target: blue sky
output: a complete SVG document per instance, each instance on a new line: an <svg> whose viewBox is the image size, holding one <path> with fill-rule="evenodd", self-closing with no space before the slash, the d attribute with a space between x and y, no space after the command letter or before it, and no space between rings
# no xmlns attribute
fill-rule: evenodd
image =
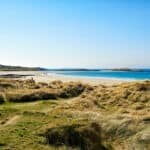
<svg viewBox="0 0 150 150"><path fill-rule="evenodd" d="M72 0L0 0L0 64L31 66L40 66L52 68L70 67L91 68L129 67L150 67L150 0Z"/></svg>

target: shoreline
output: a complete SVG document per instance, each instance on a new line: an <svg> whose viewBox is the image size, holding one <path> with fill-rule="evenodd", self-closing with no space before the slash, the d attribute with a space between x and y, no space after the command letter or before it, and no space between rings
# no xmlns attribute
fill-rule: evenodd
<svg viewBox="0 0 150 150"><path fill-rule="evenodd" d="M98 84L110 85L119 84L127 82L142 81L144 80L128 79L111 78L99 77L88 77L76 76L64 75L53 73L48 72L44 71L0 71L0 75L19 75L23 77L17 78L18 79L24 80L27 79L33 79L37 82L44 82L48 83L53 81L60 80L63 82L69 82L71 81L76 82L80 82L93 85L100 85Z"/></svg>

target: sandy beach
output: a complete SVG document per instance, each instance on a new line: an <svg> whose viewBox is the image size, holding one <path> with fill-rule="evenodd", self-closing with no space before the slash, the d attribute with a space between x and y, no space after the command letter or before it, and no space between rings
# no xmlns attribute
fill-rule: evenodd
<svg viewBox="0 0 150 150"><path fill-rule="evenodd" d="M24 75L24 77L19 78L22 79L29 79L33 78L36 82L44 82L48 83L52 81L59 80L61 80L63 82L68 82L72 81L76 82L80 82L88 84L95 85L103 84L108 85L119 84L121 83L133 81L134 80L113 79L115 78L98 78L84 77L80 77L70 76L60 75L52 73L48 73L43 71L2 71L1 70L0 75Z"/></svg>

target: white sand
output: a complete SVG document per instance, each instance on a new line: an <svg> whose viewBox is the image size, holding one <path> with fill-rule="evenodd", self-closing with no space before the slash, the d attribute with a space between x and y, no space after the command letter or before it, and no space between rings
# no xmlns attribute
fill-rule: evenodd
<svg viewBox="0 0 150 150"><path fill-rule="evenodd" d="M94 85L103 84L108 85L117 84L125 82L134 81L132 80L127 80L117 79L105 78L83 77L78 77L70 76L60 75L52 73L51 74L46 72L38 71L0 71L0 75L9 74L26 75L30 75L26 77L22 77L21 79L29 79L33 78L36 82L47 82L47 83L52 81L59 80L64 81L62 82L67 82L72 81L86 83Z"/></svg>

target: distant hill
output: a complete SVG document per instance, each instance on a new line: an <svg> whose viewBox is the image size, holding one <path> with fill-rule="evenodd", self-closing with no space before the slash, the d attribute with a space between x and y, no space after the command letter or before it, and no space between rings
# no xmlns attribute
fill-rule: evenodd
<svg viewBox="0 0 150 150"><path fill-rule="evenodd" d="M119 71L132 72L137 72L148 71L148 69L139 69L125 68L115 68L113 69L105 69L103 70L115 71Z"/></svg>
<svg viewBox="0 0 150 150"><path fill-rule="evenodd" d="M28 67L16 66L12 66L0 65L0 71L43 71L48 69L37 67Z"/></svg>

